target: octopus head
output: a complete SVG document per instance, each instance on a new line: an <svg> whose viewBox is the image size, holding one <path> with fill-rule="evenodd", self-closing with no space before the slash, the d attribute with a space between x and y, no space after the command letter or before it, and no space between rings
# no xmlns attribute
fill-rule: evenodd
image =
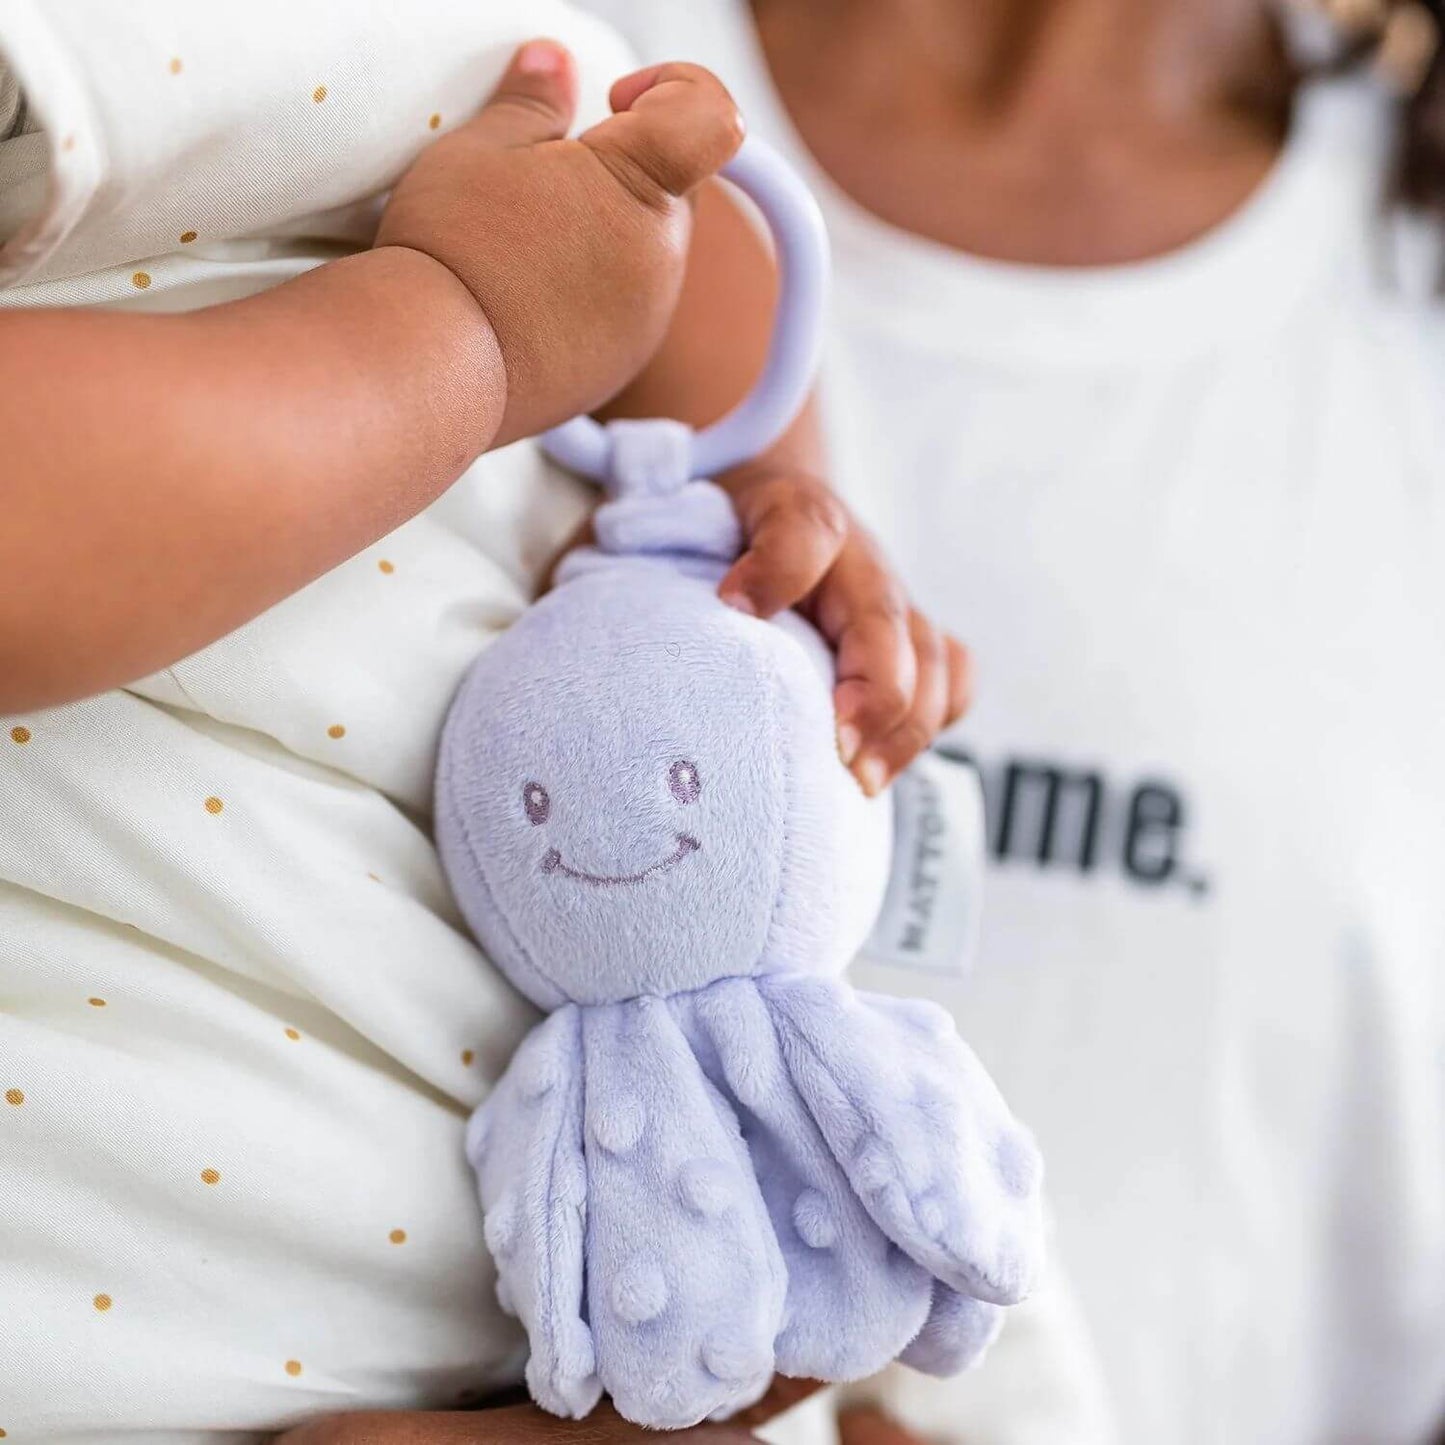
<svg viewBox="0 0 1445 1445"><path fill-rule="evenodd" d="M779 967L840 968L876 906L888 844L886 817L866 803L836 757L827 650L800 619L763 623L718 604L711 582L643 561L615 562L575 577L530 610L478 660L457 697L444 734L437 798L438 843L457 899L487 953L539 1004L600 1003L702 987L715 979Z"/></svg>

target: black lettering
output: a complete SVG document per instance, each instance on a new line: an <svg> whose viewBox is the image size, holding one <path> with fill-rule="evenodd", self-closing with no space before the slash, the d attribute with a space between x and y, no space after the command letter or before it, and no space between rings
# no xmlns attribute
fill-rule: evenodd
<svg viewBox="0 0 1445 1445"><path fill-rule="evenodd" d="M1073 772L1045 765L1010 763L1005 770L994 851L996 858L1023 857L1031 855L1041 866L1055 863L1059 850L1061 804L1071 796L1082 799L1082 813L1070 861L1082 872L1090 872L1095 865L1103 786L1101 776L1092 772ZM1037 818L1031 840L1024 827L1027 804L1037 799Z"/></svg>
<svg viewBox="0 0 1445 1445"><path fill-rule="evenodd" d="M1178 867L1177 840L1184 823L1184 806L1181 798L1172 788L1156 783L1142 783L1133 791L1128 812L1123 860L1127 873L1140 881L1156 885L1166 882Z"/></svg>

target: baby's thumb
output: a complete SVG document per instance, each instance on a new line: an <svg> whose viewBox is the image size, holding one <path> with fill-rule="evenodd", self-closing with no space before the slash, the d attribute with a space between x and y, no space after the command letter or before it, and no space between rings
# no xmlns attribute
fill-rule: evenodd
<svg viewBox="0 0 1445 1445"><path fill-rule="evenodd" d="M712 73L695 65L675 63L651 67L616 82L610 100L617 113L580 136L629 188L650 204L663 204L672 198L683 197L727 163L737 151L744 133L741 117L728 91Z"/></svg>
<svg viewBox="0 0 1445 1445"><path fill-rule="evenodd" d="M569 52L555 41L541 39L528 42L517 51L494 91L468 127L500 148L522 147L564 137L573 119L577 95L576 67Z"/></svg>

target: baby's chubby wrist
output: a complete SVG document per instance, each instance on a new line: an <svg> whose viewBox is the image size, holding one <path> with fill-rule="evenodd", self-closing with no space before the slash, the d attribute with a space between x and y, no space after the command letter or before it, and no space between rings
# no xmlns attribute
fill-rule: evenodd
<svg viewBox="0 0 1445 1445"><path fill-rule="evenodd" d="M553 42L533 41L518 52L490 99L474 118L429 146L395 186L378 228L377 249L415 252L447 272L469 294L492 332L505 373L505 406L493 445L520 439L606 402L642 368L665 335L681 287L690 230L689 194L731 158L742 136L736 108L716 78L695 66L658 66L619 81L612 91L613 117L568 140L578 82L570 56Z"/></svg>
<svg viewBox="0 0 1445 1445"><path fill-rule="evenodd" d="M423 251L403 245L383 245L325 269L351 268L352 283L327 311L335 324L352 324L344 313L353 312L359 340L393 347L429 379L437 435L460 468L495 444L507 404L507 373L500 343L483 307L469 289L443 262Z"/></svg>
<svg viewBox="0 0 1445 1445"><path fill-rule="evenodd" d="M376 247L371 254L386 258L406 280L405 306L418 312L441 345L461 363L455 374L458 383L468 383L464 410L470 421L477 455L494 443L507 403L507 369L502 344L482 299L442 260L425 251L405 245L395 244Z"/></svg>

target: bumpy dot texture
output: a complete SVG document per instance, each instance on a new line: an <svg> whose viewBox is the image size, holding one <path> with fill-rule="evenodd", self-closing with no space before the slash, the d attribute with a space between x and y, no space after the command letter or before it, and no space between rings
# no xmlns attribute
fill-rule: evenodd
<svg viewBox="0 0 1445 1445"><path fill-rule="evenodd" d="M922 1327L931 1302L932 1280L927 1272L895 1247L870 1216L824 1142L789 1073L773 1013L753 980L721 981L691 998L692 1027L702 1055L717 1057L725 1091L733 1080L747 1079L751 1105L735 1100L740 1116L745 1119L752 1155L788 1271L787 1320L775 1343L775 1368L797 1378L853 1379L871 1374L898 1355Z"/></svg>
<svg viewBox="0 0 1445 1445"><path fill-rule="evenodd" d="M642 1107L635 1100L623 1098L608 1107L597 1111L591 1122L592 1135L601 1148L615 1155L625 1154L635 1146L642 1134L645 1122Z"/></svg>
<svg viewBox="0 0 1445 1445"><path fill-rule="evenodd" d="M497 1299L522 1320L532 1341L527 1380L541 1403L560 1414L582 1414L605 1388L623 1416L651 1428L679 1428L731 1413L758 1397L773 1372L830 1379L860 1378L901 1357L923 1370L948 1374L976 1360L996 1333L1003 1303L1019 1296L1036 1267L1040 1237L1037 1154L972 1056L934 1011L863 996L830 980L777 975L721 980L685 995L584 1008L566 1004L535 1030L467 1130L467 1152L480 1177L486 1242L498 1269Z"/></svg>
<svg viewBox="0 0 1445 1445"><path fill-rule="evenodd" d="M588 1278L599 1293L590 1311L601 1379L624 1417L659 1428L681 1428L738 1405L756 1388L758 1374L772 1371L773 1341L781 1324L786 1285L785 1271L750 1161L735 1123L719 1110L691 1046L667 1005L645 1000L584 1011L587 1137L604 1139L618 1117L646 1121L625 1150L590 1146L587 1154Z"/></svg>
<svg viewBox="0 0 1445 1445"><path fill-rule="evenodd" d="M631 1324L642 1324L655 1319L662 1313L668 1302L668 1288L660 1267L649 1261L633 1261L620 1267L612 1280L609 1292L613 1309L619 1318Z"/></svg>
<svg viewBox="0 0 1445 1445"><path fill-rule="evenodd" d="M1032 1139L1013 1118L978 1060L953 1032L919 1028L920 1010L882 996L860 995L832 980L779 976L759 983L775 1019L791 1076L827 1144L880 1230L945 1285L975 1298L1003 1305L1018 1302L1029 1290L1042 1259L1041 1171Z"/></svg>
<svg viewBox="0 0 1445 1445"><path fill-rule="evenodd" d="M588 1414L600 1397L591 1332L582 1317L583 1261L586 1173L583 1155L580 1012L569 1006L551 1015L526 1038L505 1075L467 1125L466 1152L479 1178L485 1242L497 1268L497 1297L501 1308L517 1316L527 1329L532 1350L526 1372L529 1387L542 1407L569 1418Z"/></svg>
<svg viewBox="0 0 1445 1445"><path fill-rule="evenodd" d="M693 1159L684 1165L679 1173L679 1189L681 1197L688 1210L701 1217L709 1218L720 1215L733 1205L739 1196L741 1183L736 1166L716 1159Z"/></svg>
<svg viewBox="0 0 1445 1445"><path fill-rule="evenodd" d="M499 1262L511 1255L516 1245L518 1236L518 1218L516 1201L512 1196L503 1195L486 1209L483 1228L484 1238L488 1249Z"/></svg>
<svg viewBox="0 0 1445 1445"><path fill-rule="evenodd" d="M992 1344L1003 1324L1005 1311L1002 1307L961 1294L936 1282L931 1312L921 1331L900 1357L903 1363L924 1373L942 1377L952 1376L974 1365Z"/></svg>
<svg viewBox="0 0 1445 1445"><path fill-rule="evenodd" d="M792 1213L793 1223L801 1240L810 1248L817 1250L831 1249L837 1242L838 1236L837 1225L827 1201L819 1191L807 1188L796 1199Z"/></svg>
<svg viewBox="0 0 1445 1445"><path fill-rule="evenodd" d="M719 1380L742 1383L753 1381L762 1371L771 1371L772 1353L770 1348L761 1348L757 1340L746 1335L735 1335L720 1331L708 1338L702 1346L702 1361L707 1370Z"/></svg>

